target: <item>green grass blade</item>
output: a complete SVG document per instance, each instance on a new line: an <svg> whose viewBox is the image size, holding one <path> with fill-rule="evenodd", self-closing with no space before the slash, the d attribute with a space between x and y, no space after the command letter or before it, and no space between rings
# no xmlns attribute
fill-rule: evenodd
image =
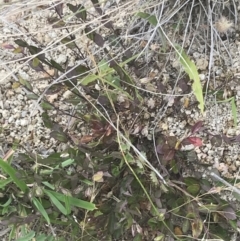
<svg viewBox="0 0 240 241"><path fill-rule="evenodd" d="M42 184L43 184L49 188L53 190L55 190L55 187L53 185L46 181L43 181Z"/></svg>
<svg viewBox="0 0 240 241"><path fill-rule="evenodd" d="M36 237L35 238L36 241L44 241L49 240L47 236L43 234L41 234Z"/></svg>
<svg viewBox="0 0 240 241"><path fill-rule="evenodd" d="M6 200L8 201L3 204L0 204L1 207L6 207L10 205L12 201L12 198L10 196L8 200Z"/></svg>
<svg viewBox="0 0 240 241"><path fill-rule="evenodd" d="M49 197L52 202L59 210L59 211L65 215L66 215L68 214L66 209L62 204L53 194L46 190L44 190L45 194Z"/></svg>
<svg viewBox="0 0 240 241"><path fill-rule="evenodd" d="M10 176L12 180L21 190L21 191L25 192L29 189L28 188L25 182L24 182L18 178L16 176L16 171L6 162L4 160L0 158L0 166L4 172Z"/></svg>
<svg viewBox="0 0 240 241"><path fill-rule="evenodd" d="M31 231L23 237L17 239L16 241L31 241L35 236L35 232L33 231Z"/></svg>
<svg viewBox="0 0 240 241"><path fill-rule="evenodd" d="M184 51L180 46L176 46L178 57L179 55L181 65L182 65L185 71L189 76L190 79L193 80L192 89L194 94L196 98L199 103L199 107L202 113L204 112L204 101L202 87L197 69L196 65L192 62Z"/></svg>
<svg viewBox="0 0 240 241"><path fill-rule="evenodd" d="M158 21L155 15L151 15L147 13L142 12L138 12L137 15L137 16L146 20L153 26L156 27L158 25ZM159 26L157 30L159 34L162 41L163 47L165 51L166 49L166 40L164 36L160 27Z"/></svg>
<svg viewBox="0 0 240 241"><path fill-rule="evenodd" d="M50 224L50 220L48 215L46 211L38 199L34 197L33 200L32 198L33 203L37 209L43 216L47 222L49 224Z"/></svg>
<svg viewBox="0 0 240 241"><path fill-rule="evenodd" d="M72 207L73 206L85 209L91 211L96 209L96 208L95 204L85 201L72 197L69 196L68 199L69 199L69 203ZM56 198L62 202L65 202L65 195L63 194L48 190L48 192L53 194Z"/></svg>
<svg viewBox="0 0 240 241"><path fill-rule="evenodd" d="M90 74L85 77L81 79L79 79L79 81L81 84L85 86L97 80L98 78L98 76L94 74Z"/></svg>
<svg viewBox="0 0 240 241"><path fill-rule="evenodd" d="M149 23L154 26L157 26L158 22L156 16L148 14L149 13L139 12L138 11L137 16L142 18L146 20L148 20Z"/></svg>
<svg viewBox="0 0 240 241"><path fill-rule="evenodd" d="M76 161L72 159L67 159L69 160L64 160L66 161L62 162L61 167L64 168L71 165Z"/></svg>
<svg viewBox="0 0 240 241"><path fill-rule="evenodd" d="M70 214L71 212L71 207L69 199L69 198L70 197L65 195L65 201L64 199L66 208L67 211L67 214Z"/></svg>
<svg viewBox="0 0 240 241"><path fill-rule="evenodd" d="M46 236L45 234L41 234L35 237L35 239L37 241L50 241L57 240L52 236L50 235Z"/></svg>
<svg viewBox="0 0 240 241"><path fill-rule="evenodd" d="M11 181L12 183L12 179L10 178L8 178L4 180L0 180L0 189L4 189L6 185L10 183Z"/></svg>
<svg viewBox="0 0 240 241"><path fill-rule="evenodd" d="M234 123L234 126L237 127L237 109L235 101L235 98L232 98L231 102L231 106Z"/></svg>

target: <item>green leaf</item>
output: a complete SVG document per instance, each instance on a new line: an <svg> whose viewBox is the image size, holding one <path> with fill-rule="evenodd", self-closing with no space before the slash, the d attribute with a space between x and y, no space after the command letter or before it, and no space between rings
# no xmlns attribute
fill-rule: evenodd
<svg viewBox="0 0 240 241"><path fill-rule="evenodd" d="M187 186L189 186L195 184L199 184L199 180L193 177L187 177L183 179L185 180L184 181Z"/></svg>
<svg viewBox="0 0 240 241"><path fill-rule="evenodd" d="M31 241L35 236L35 232L34 231L30 231L29 233L24 236L20 238L16 239L16 241Z"/></svg>
<svg viewBox="0 0 240 241"><path fill-rule="evenodd" d="M188 219L184 219L183 223L182 224L182 229L183 233L187 233L190 228L190 221Z"/></svg>
<svg viewBox="0 0 240 241"><path fill-rule="evenodd" d="M171 169L175 175L176 174L179 172L178 167L175 160L173 158L170 162Z"/></svg>
<svg viewBox="0 0 240 241"><path fill-rule="evenodd" d="M35 47L36 46L31 45L29 46L28 47L29 52L33 55L35 55L39 53L43 51L43 49ZM42 53L38 55L37 56L37 58L42 61L45 62L45 55L46 54Z"/></svg>
<svg viewBox="0 0 240 241"><path fill-rule="evenodd" d="M44 101L40 104L44 111L45 110L52 110L53 108L53 106L49 103Z"/></svg>
<svg viewBox="0 0 240 241"><path fill-rule="evenodd" d="M64 70L61 66L61 65L57 63L57 62L52 59L51 58L50 62L53 68L54 68L62 72L64 72Z"/></svg>
<svg viewBox="0 0 240 241"><path fill-rule="evenodd" d="M81 84L85 86L91 83L92 82L93 82L99 78L98 76L94 74L89 74L91 75L88 75L82 79L80 81Z"/></svg>
<svg viewBox="0 0 240 241"><path fill-rule="evenodd" d="M4 172L10 176L13 181L21 190L21 191L26 192L28 189L27 185L26 184L26 183L19 179L16 175L16 171L6 162L2 159L0 157L0 166Z"/></svg>
<svg viewBox="0 0 240 241"><path fill-rule="evenodd" d="M24 41L20 39L16 39L18 40L14 40L15 43L21 47L28 47L28 44Z"/></svg>
<svg viewBox="0 0 240 241"><path fill-rule="evenodd" d="M235 101L235 98L232 98L231 102L231 106L234 123L234 126L237 127L237 109Z"/></svg>
<svg viewBox="0 0 240 241"><path fill-rule="evenodd" d="M142 12L138 12L137 15L137 16L142 18L148 21L152 26L157 27L158 23L158 21L155 15L151 15L147 13ZM163 46L164 50L166 50L166 39L160 27L158 27L157 30L161 39Z"/></svg>
<svg viewBox="0 0 240 241"><path fill-rule="evenodd" d="M62 44L65 44L68 48L73 49L77 46L76 45L74 41L75 40L73 40L70 38L65 37L65 39L64 37L61 41Z"/></svg>
<svg viewBox="0 0 240 241"><path fill-rule="evenodd" d="M43 71L44 69L42 64L40 63L38 58L35 58L29 61L29 66L34 70L37 72Z"/></svg>
<svg viewBox="0 0 240 241"><path fill-rule="evenodd" d="M142 241L142 235L138 233L137 233L134 238L133 241ZM154 241L157 239L155 237ZM160 240L160 239L159 238L159 240Z"/></svg>
<svg viewBox="0 0 240 241"><path fill-rule="evenodd" d="M176 47L178 56L179 56L181 65L182 65L185 71L189 76L189 77L192 81L193 79L192 90L196 98L199 103L199 108L203 114L204 110L204 101L202 87L197 69L196 65L192 62L184 51L181 47L177 45Z"/></svg>
<svg viewBox="0 0 240 241"><path fill-rule="evenodd" d="M50 129L53 127L53 124L47 112L43 112L42 115L42 119L45 126Z"/></svg>
<svg viewBox="0 0 240 241"><path fill-rule="evenodd" d="M36 237L35 238L36 241L46 241L50 239L44 234L41 234Z"/></svg>
<svg viewBox="0 0 240 241"><path fill-rule="evenodd" d="M8 178L4 180L0 180L0 189L4 189L6 185L12 182L12 179L10 178Z"/></svg>
<svg viewBox="0 0 240 241"><path fill-rule="evenodd" d="M220 210L220 206L219 205L211 204L208 204L204 205L198 208L199 212L205 213L216 212Z"/></svg>
<svg viewBox="0 0 240 241"><path fill-rule="evenodd" d="M23 53L23 48L22 47L18 47L14 49L13 53L18 54L19 53Z"/></svg>
<svg viewBox="0 0 240 241"><path fill-rule="evenodd" d="M98 68L100 72L100 73L104 74L108 74L109 72L113 72L113 69L109 67L109 63L104 59L102 59L98 64Z"/></svg>
<svg viewBox="0 0 240 241"><path fill-rule="evenodd" d="M59 20L56 18L55 20L57 21L51 26L54 28L61 28L66 26L66 22L65 21L61 19ZM54 23L54 18L53 21Z"/></svg>
<svg viewBox="0 0 240 241"><path fill-rule="evenodd" d="M88 74L90 70L89 68L83 65L79 65L75 67L69 67L65 70L67 71L66 76L73 81L73 80L77 79L81 79L82 78Z"/></svg>
<svg viewBox="0 0 240 241"><path fill-rule="evenodd" d="M158 21L155 15L151 15L147 13L141 12L139 12L138 11L137 16L142 18L148 20L148 22L154 26L157 26L158 22Z"/></svg>
<svg viewBox="0 0 240 241"><path fill-rule="evenodd" d="M84 21L86 20L87 14L86 10L83 5L79 4L80 5L73 5L69 3L67 5L72 12L76 14L74 15L78 18L80 18Z"/></svg>
<svg viewBox="0 0 240 241"><path fill-rule="evenodd" d="M39 66L40 62L38 58L36 56L34 59L33 57L32 64L34 68L35 68Z"/></svg>
<svg viewBox="0 0 240 241"><path fill-rule="evenodd" d="M49 197L52 202L59 210L59 211L65 215L69 214L68 213L66 209L62 204L53 194L46 190L44 190L44 193Z"/></svg>
<svg viewBox="0 0 240 241"><path fill-rule="evenodd" d="M238 229L237 221L233 220L228 220L229 223L234 230L237 231Z"/></svg>
<svg viewBox="0 0 240 241"><path fill-rule="evenodd" d="M41 183L53 190L55 190L55 187L53 185L46 181L44 181Z"/></svg>
<svg viewBox="0 0 240 241"><path fill-rule="evenodd" d="M229 230L215 223L213 223L209 225L209 230L212 235L212 238L215 240L231 240L231 238L229 236Z"/></svg>
<svg viewBox="0 0 240 241"><path fill-rule="evenodd" d="M198 184L194 184L189 186L188 185L187 190L190 194L194 195L194 196L198 194L200 190L200 185Z"/></svg>
<svg viewBox="0 0 240 241"><path fill-rule="evenodd" d="M116 71L120 78L121 79L122 79L126 82L130 84L128 88L133 90L135 93L135 95L140 102L142 102L143 98L139 95L137 88L130 86L134 86L134 82L131 77L123 67L128 61L128 60L120 64L119 64L115 61L113 59L111 64L110 62L110 66ZM125 91L124 92L129 99L133 100L133 97L128 94L129 92ZM130 58L128 59L132 59L132 60L136 58L136 55ZM120 90L123 91L123 90L124 89Z"/></svg>
<svg viewBox="0 0 240 241"><path fill-rule="evenodd" d="M49 224L50 224L50 220L48 215L46 211L40 202L36 197L33 197L32 201L35 206L37 209L43 216L47 222Z"/></svg>
<svg viewBox="0 0 240 241"><path fill-rule="evenodd" d="M75 161L74 159L69 159L67 160L63 162L62 162L61 166L64 168L73 164Z"/></svg>
<svg viewBox="0 0 240 241"><path fill-rule="evenodd" d="M71 212L71 207L69 199L69 196L65 195L65 201L64 199L67 213L68 214L72 213Z"/></svg>
<svg viewBox="0 0 240 241"><path fill-rule="evenodd" d="M33 89L31 85L28 81L24 79L20 76L19 77L19 82L25 87L30 90L34 90Z"/></svg>
<svg viewBox="0 0 240 241"><path fill-rule="evenodd" d="M27 94L26 97L31 100L37 100L39 98L36 94L30 93L31 94Z"/></svg>
<svg viewBox="0 0 240 241"><path fill-rule="evenodd" d="M155 173L156 172L151 171L150 174L150 178L153 183L157 186L159 183L159 181Z"/></svg>
<svg viewBox="0 0 240 241"><path fill-rule="evenodd" d="M66 134L62 132L58 131L52 131L50 134L50 136L59 141L64 143L68 142L68 138Z"/></svg>
<svg viewBox="0 0 240 241"><path fill-rule="evenodd" d="M44 164L50 166L56 165L60 163L60 162L64 160L61 157L61 153L53 153L51 154L45 158L41 159L43 160L38 160L39 163Z"/></svg>
<svg viewBox="0 0 240 241"><path fill-rule="evenodd" d="M72 197L68 197L69 199L69 203L72 207L73 206L81 208L92 211L92 210L96 209L96 208L95 204L85 201ZM65 195L63 194L48 190L48 192L52 193L56 198L62 202L66 201L65 200Z"/></svg>
<svg viewBox="0 0 240 241"><path fill-rule="evenodd" d="M7 202L2 205L0 204L1 207L6 207L10 205L12 201L12 198L10 197Z"/></svg>
<svg viewBox="0 0 240 241"><path fill-rule="evenodd" d="M97 45L100 47L103 47L104 46L104 42L105 42L102 36L94 31L92 28L88 27L86 27L85 30L86 36L91 40Z"/></svg>
<svg viewBox="0 0 240 241"><path fill-rule="evenodd" d="M56 238L55 240L54 236L49 235L47 236L44 234L40 234L34 238L36 239L34 240L39 241L56 241ZM57 240L60 241L62 240Z"/></svg>

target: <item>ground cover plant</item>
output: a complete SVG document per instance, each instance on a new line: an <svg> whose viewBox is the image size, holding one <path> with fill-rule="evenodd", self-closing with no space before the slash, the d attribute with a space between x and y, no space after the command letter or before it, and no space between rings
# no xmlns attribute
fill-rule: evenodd
<svg viewBox="0 0 240 241"><path fill-rule="evenodd" d="M219 83L218 78L212 73L215 61L219 61L223 66L231 65L231 55L223 39L234 38L229 32L234 22L237 23L237 2L219 3L212 1L162 1L140 2L118 1L116 3L93 1L76 3L56 1L52 3L34 3L41 11L52 14L46 19L46 30L65 31L49 44L40 41L36 32L31 32L31 28L15 23L25 34L15 35L13 39L4 42L1 47L12 55L12 62L17 62L21 66L9 72L12 77L11 88L15 90L24 89L26 100L33 103L33 108L39 108L43 127L49 130L49 136L41 137L41 141L48 139L54 143L53 151L43 153L32 150L20 137L7 145L8 151L0 158L1 176L1 224L4 229L0 236L7 235L7 240L170 240L237 240L239 227L239 192L237 178L223 178L227 167L222 163L205 163L200 161L198 153L204 152L204 146L209 142L215 148L239 143L239 135L229 136L225 133L214 133L206 124L204 114L210 101L214 100L217 104L230 103L229 108L235 129L239 125L237 113L237 93L225 93L231 82L237 81L235 75L229 75L227 81ZM41 83L47 82L43 89L33 81L23 76L20 71L26 65L37 77L37 81ZM205 58L193 58L194 48L197 41ZM182 109L192 109L199 115L192 121ZM177 126L165 124L168 117L178 121ZM0 133L7 136L9 131L4 123ZM230 55L229 60L221 57L222 51ZM233 197L231 201L225 199L223 193ZM66 55L63 61L59 58L61 51ZM207 71L209 75L203 82L201 78ZM32 130L30 139L34 139L35 132ZM125 20L121 20L121 12L124 12ZM10 61L1 65L8 68ZM17 9L10 14L17 15ZM203 33L199 38L198 31ZM215 164L215 169L209 168Z"/></svg>

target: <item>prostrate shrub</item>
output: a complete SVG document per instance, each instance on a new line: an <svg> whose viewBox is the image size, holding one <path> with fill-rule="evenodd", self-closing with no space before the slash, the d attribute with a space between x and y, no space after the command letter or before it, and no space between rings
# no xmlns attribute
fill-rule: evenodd
<svg viewBox="0 0 240 241"><path fill-rule="evenodd" d="M233 190L238 201L239 190L232 185L235 180L224 180L216 170L202 164L197 155L208 141L214 147L239 142L238 136L231 138L226 135L212 134L205 125L204 114L207 108L207 99L218 94L223 97L221 89L210 89L207 81L204 85L200 73L204 71L205 61L192 61L192 50L199 39L194 32L200 32L200 27L213 29L219 40L225 36L232 26L232 22L223 17L215 21L215 25L206 18L206 4L201 1L160 1L140 2L118 1L112 5L109 0L104 3L94 0L89 2L74 3L57 1L52 4L33 3L44 12L50 12L51 16L44 20L49 31L60 33L53 42L46 44L38 39L31 31L24 36L15 34L13 43L4 43L3 47L15 56L22 56L17 61L20 66L29 66L39 79L47 80L47 84L42 91L34 80L30 81L12 69L11 74L14 78L13 89L24 87L27 97L40 109L44 128L48 128L50 133L46 138L54 143L51 152L46 151L45 155L29 150L23 140L16 140L15 146L0 161L2 172L1 186L2 190L1 205L2 223L10 228L9 240L156 240L229 240L237 232L239 223L238 208L233 201L228 202L220 195L226 185ZM216 100L230 103L235 127L238 123L235 96ZM186 116L185 109L194 111L198 117L193 120ZM209 62L210 66L213 55L211 48ZM213 10L216 3L211 1L210 5ZM223 171L220 164L215 169ZM167 124L168 117L173 120ZM17 26L24 28L21 22Z"/></svg>

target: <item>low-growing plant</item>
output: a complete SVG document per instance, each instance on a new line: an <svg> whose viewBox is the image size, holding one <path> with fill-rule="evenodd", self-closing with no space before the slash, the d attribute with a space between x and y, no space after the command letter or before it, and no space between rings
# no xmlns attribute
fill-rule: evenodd
<svg viewBox="0 0 240 241"><path fill-rule="evenodd" d="M67 63L61 64L46 54L47 46L29 44L26 39L15 39L16 46L8 46L9 51L22 54L33 71L45 73L51 82L43 93L36 93L31 82L19 76L14 88L24 87L27 91L27 97L41 105L43 125L50 130L50 138L54 139L57 147L64 143L66 147L61 151L57 150L53 153L44 156L33 152L20 144L18 145L25 151L15 156L11 154L0 160L1 174L3 178L0 182L2 193L0 209L3 218L1 222L12 229L8 240L132 240L136 241L147 240L207 240L211 239L230 240L231 235L239 229L239 211L235 206L220 198L219 193L223 190L226 183L219 177L218 182L199 176L201 173L195 170L185 175L186 168L197 164L194 148L200 148L204 144L200 134L204 132L212 143L218 146L224 141L228 143L239 141L240 137L230 138L224 135L211 134L204 126L202 121L197 121L182 137L156 132L156 151L148 137L130 131L137 116L141 126L144 118L141 114L146 109L145 94L138 85L139 69L141 65L141 54L134 54L125 46L113 24L104 14L99 2L91 0L98 14L98 19L108 34L101 34L101 29L96 29L92 21L93 16L83 4L75 5L68 3L67 7L75 18L76 24L84 24L83 34L89 39L88 44L100 49L99 55L90 48L86 52L76 43L74 34L70 33L57 42L70 49L72 54L82 61L70 67ZM178 81L178 85L184 94L190 92L189 85L199 103L200 111L204 110L203 94L197 68L181 47L174 45L181 64L189 78ZM68 25L63 16L63 3L54 5L56 17L48 19L55 29ZM137 16L146 20L153 26L158 27L157 18L141 11ZM158 33L162 40L163 53L167 50L167 40L159 27ZM70 125L59 123L58 116L70 117ZM119 47L124 56L115 54L114 47ZM60 99L67 90L71 93L68 97ZM62 102L68 105L69 109L61 109ZM179 102L177 96L174 101Z"/></svg>

